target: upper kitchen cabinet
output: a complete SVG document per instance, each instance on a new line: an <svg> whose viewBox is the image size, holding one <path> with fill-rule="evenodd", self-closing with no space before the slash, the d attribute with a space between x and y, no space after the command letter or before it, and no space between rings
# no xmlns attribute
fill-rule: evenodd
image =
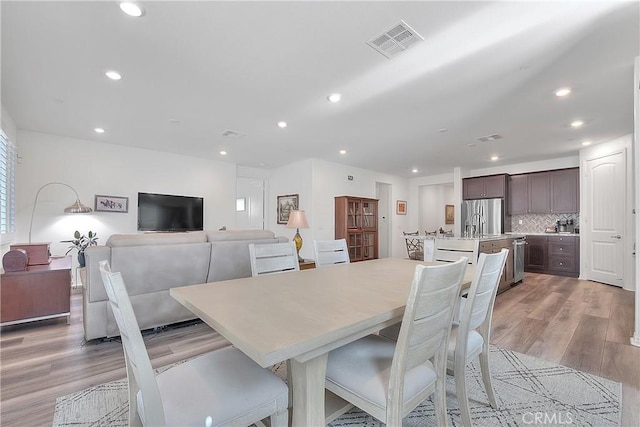
<svg viewBox="0 0 640 427"><path fill-rule="evenodd" d="M507 175L501 174L502 175L497 175L469 178L463 178L463 200L493 198L504 198L506 194L506 185Z"/></svg>
<svg viewBox="0 0 640 427"><path fill-rule="evenodd" d="M568 169L558 170L551 172L550 189L551 189L550 210L553 213L575 213L579 211L579 168Z"/></svg>
<svg viewBox="0 0 640 427"><path fill-rule="evenodd" d="M578 192L579 168L557 170L532 173L511 176L509 180L509 213L513 215L522 214L575 213L579 211Z"/></svg>

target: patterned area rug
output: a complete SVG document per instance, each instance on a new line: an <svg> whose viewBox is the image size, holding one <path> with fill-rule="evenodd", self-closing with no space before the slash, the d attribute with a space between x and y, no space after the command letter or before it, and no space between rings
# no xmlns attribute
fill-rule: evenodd
<svg viewBox="0 0 640 427"><path fill-rule="evenodd" d="M493 347L490 358L495 389L499 410L494 410L490 407L482 384L479 363L472 364L468 369L467 380L473 426L539 426L544 425L619 426L621 422L621 384L573 369L514 352ZM128 409L126 379L89 388L80 392L57 398L53 426L127 426ZM427 400L403 420L403 426L437 426L431 400ZM355 408L334 421L331 426L337 427L356 426L376 427L384 424ZM447 409L450 425L461 426L462 422L456 398L453 377L447 377ZM286 381L286 363L280 363L271 369Z"/></svg>

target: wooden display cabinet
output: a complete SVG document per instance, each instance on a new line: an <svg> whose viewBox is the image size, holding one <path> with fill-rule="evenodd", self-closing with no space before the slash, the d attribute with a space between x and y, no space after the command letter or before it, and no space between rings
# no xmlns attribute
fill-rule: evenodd
<svg viewBox="0 0 640 427"><path fill-rule="evenodd" d="M377 212L378 200L365 198L346 196L340 196L335 198L335 238L340 239L344 238L346 240L351 262L361 261L378 258L378 235Z"/></svg>

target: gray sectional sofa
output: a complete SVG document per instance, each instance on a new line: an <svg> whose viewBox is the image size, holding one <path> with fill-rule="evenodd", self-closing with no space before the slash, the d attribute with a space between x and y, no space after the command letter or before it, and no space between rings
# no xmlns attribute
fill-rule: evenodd
<svg viewBox="0 0 640 427"><path fill-rule="evenodd" d="M147 329L193 319L194 315L173 299L169 294L169 289L175 287L251 276L248 245L252 243L269 243L286 242L288 238L275 236L273 232L264 230L183 232L179 233L119 234L110 236L104 246L95 246L85 249L86 273L83 280L83 321L86 340L115 336L119 333L100 275L99 261L109 260L112 271L122 272L140 328Z"/></svg>

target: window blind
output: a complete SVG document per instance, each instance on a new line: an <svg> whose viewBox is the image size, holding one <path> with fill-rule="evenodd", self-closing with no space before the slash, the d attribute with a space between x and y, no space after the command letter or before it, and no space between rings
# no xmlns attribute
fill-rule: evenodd
<svg viewBox="0 0 640 427"><path fill-rule="evenodd" d="M5 133L0 130L0 234L6 234L15 232L15 180L17 157L17 153L15 147L7 137Z"/></svg>

